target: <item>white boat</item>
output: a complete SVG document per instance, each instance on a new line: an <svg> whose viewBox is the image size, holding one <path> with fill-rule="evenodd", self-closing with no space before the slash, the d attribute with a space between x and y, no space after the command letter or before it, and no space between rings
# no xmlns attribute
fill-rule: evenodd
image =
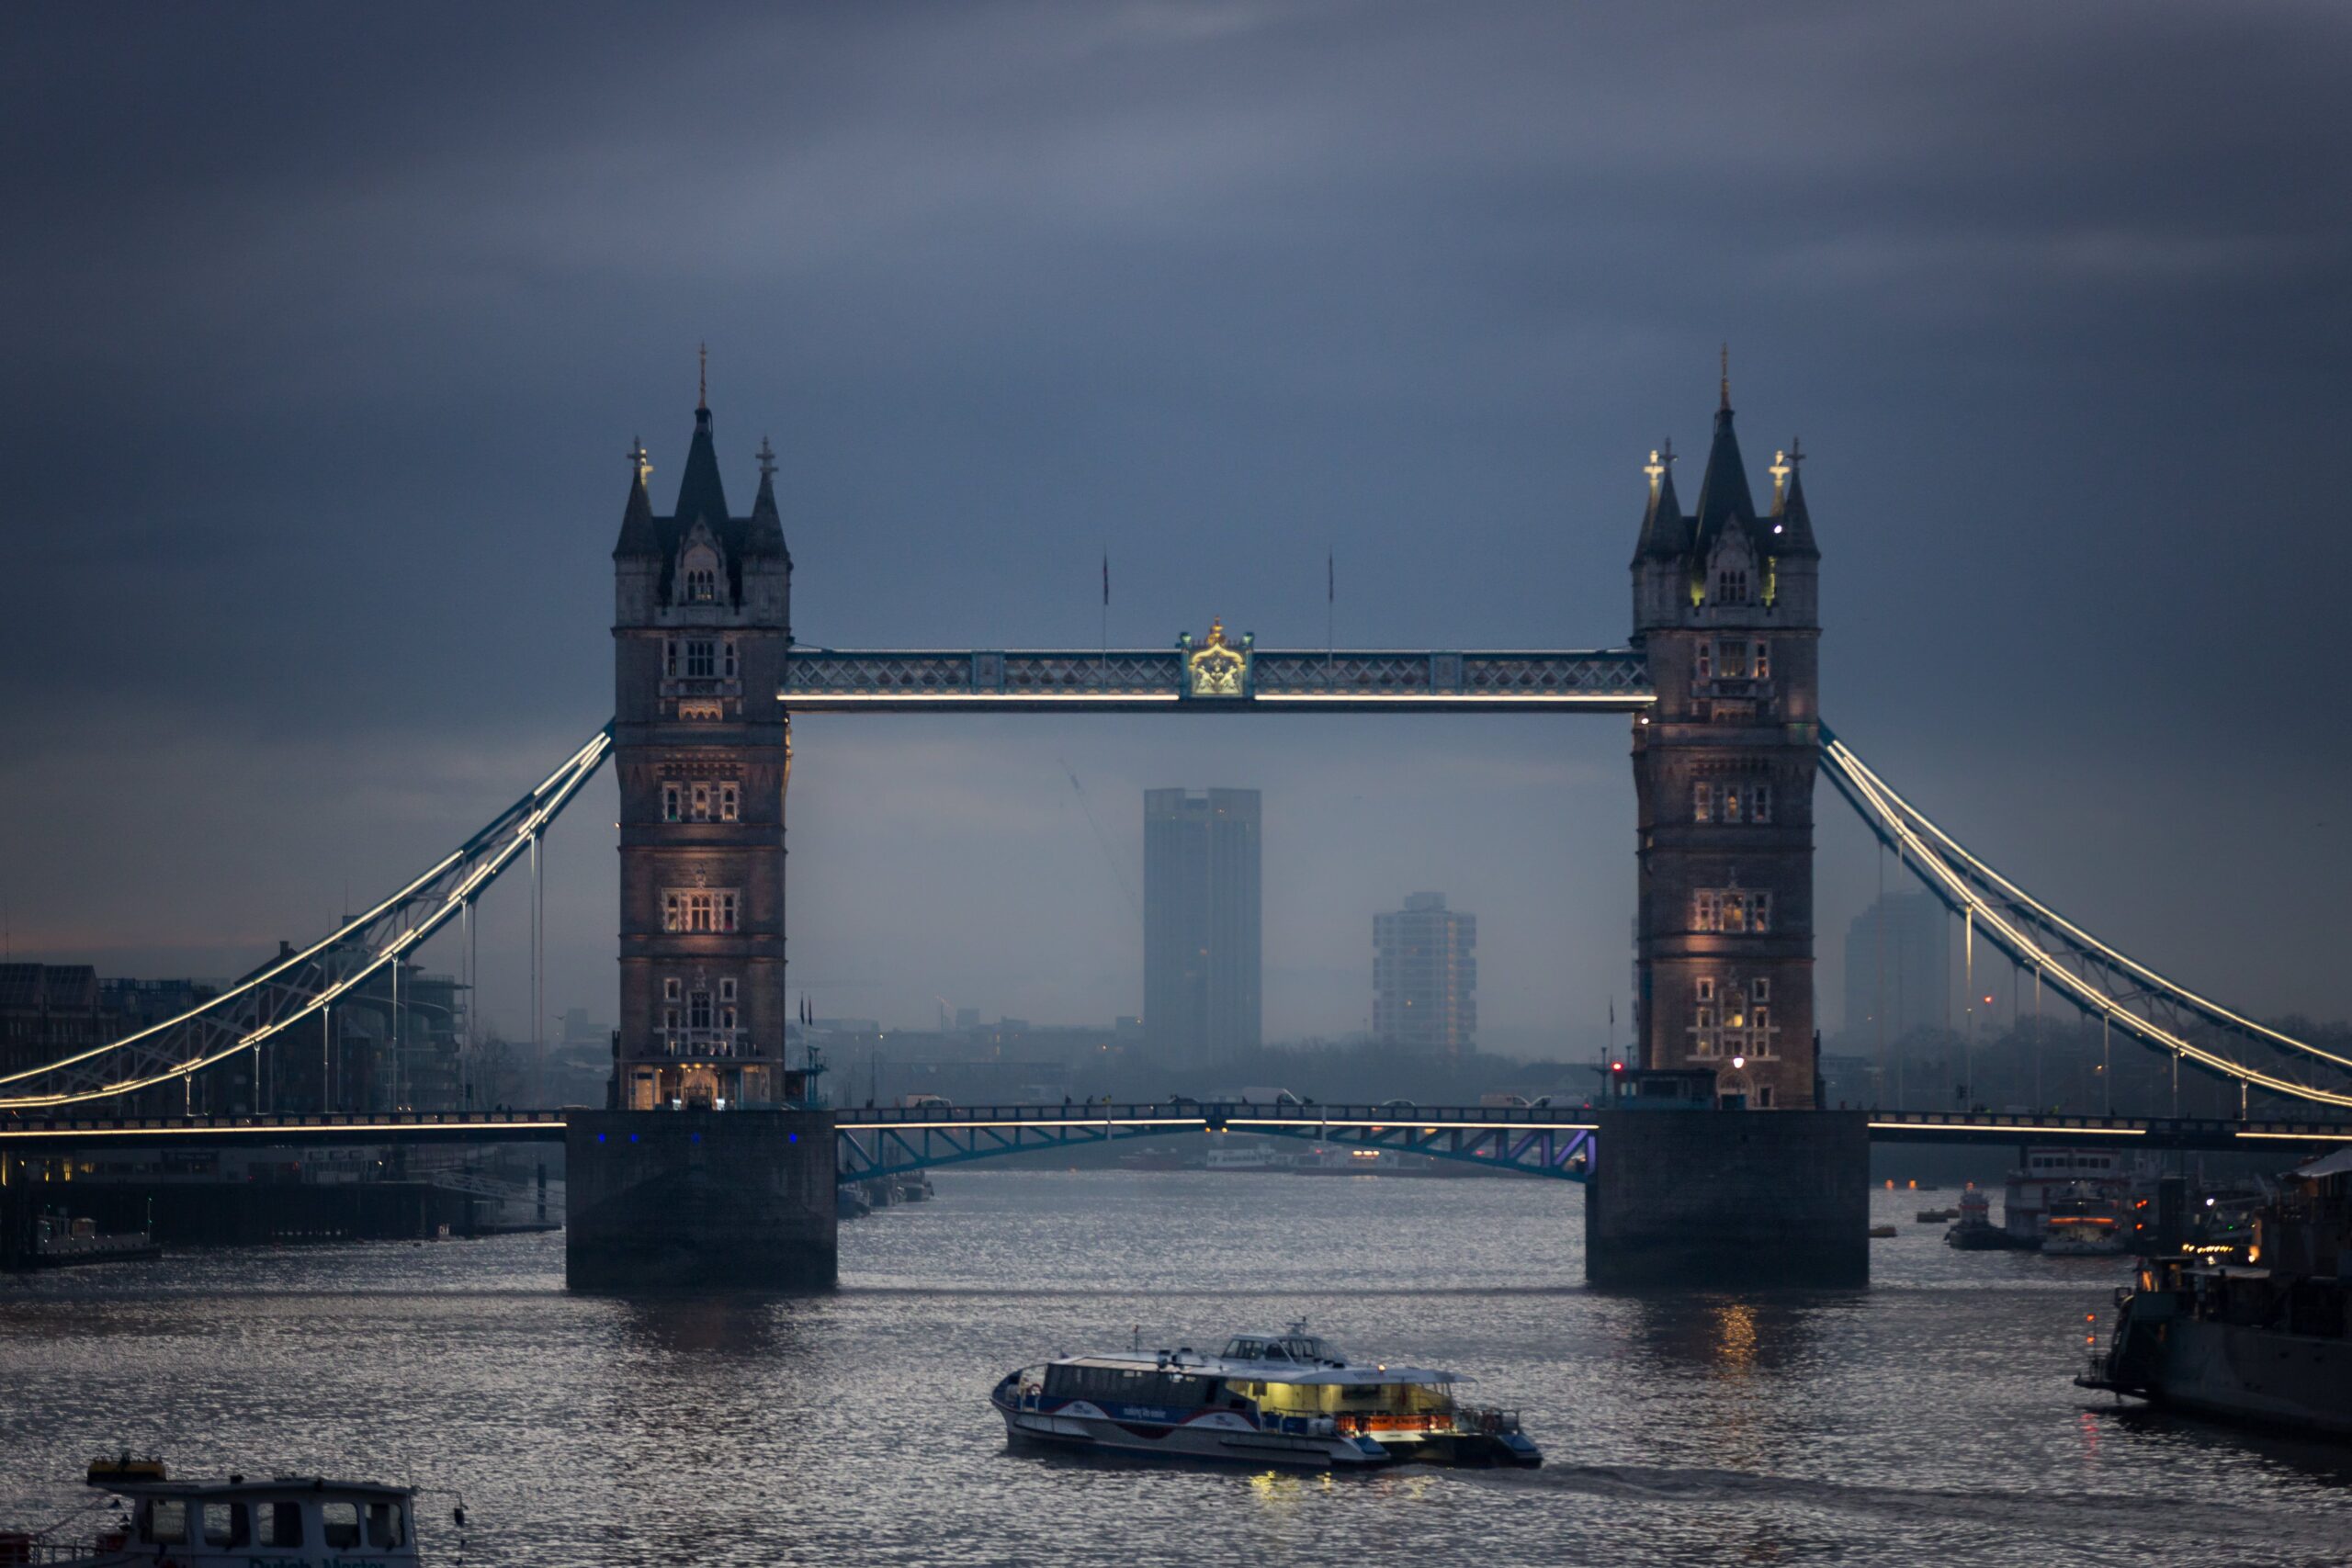
<svg viewBox="0 0 2352 1568"><path fill-rule="evenodd" d="M1068 1357L1006 1374L990 1394L1012 1442L1171 1458L1335 1469L1368 1468L1409 1461L1534 1467L1542 1453L1521 1429L1518 1411L1463 1405L1453 1395L1461 1379L1452 1371L1350 1360L1298 1323L1287 1334L1236 1336L1216 1357L1183 1348Z"/></svg>
<svg viewBox="0 0 2352 1568"><path fill-rule="evenodd" d="M390 1568L420 1562L414 1536L413 1488L313 1476L280 1476L263 1481L232 1474L223 1482L170 1481L161 1461L125 1457L94 1461L86 1477L89 1486L116 1495L111 1512L94 1527L86 1520L40 1532L0 1531L0 1564L40 1564L43 1568L153 1568L165 1562L176 1567L353 1568L361 1562Z"/></svg>
<svg viewBox="0 0 2352 1568"><path fill-rule="evenodd" d="M1288 1169L1291 1162L1289 1157L1262 1144L1239 1146L1217 1146L1207 1150L1203 1168L1212 1171L1231 1172L1253 1172Z"/></svg>

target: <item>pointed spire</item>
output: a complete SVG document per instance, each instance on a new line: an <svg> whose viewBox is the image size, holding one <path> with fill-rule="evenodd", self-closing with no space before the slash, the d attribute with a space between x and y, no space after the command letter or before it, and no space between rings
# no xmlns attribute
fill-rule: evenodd
<svg viewBox="0 0 2352 1568"><path fill-rule="evenodd" d="M694 432L673 517L679 530L690 529L697 517L707 522L715 533L723 531L729 516L715 450L712 414L707 405L698 404Z"/></svg>
<svg viewBox="0 0 2352 1568"><path fill-rule="evenodd" d="M1677 457L1669 437L1652 452L1644 470L1650 481L1650 490L1637 547L1637 558L1649 556L1674 557L1683 553L1689 543L1688 525L1674 489L1671 468Z"/></svg>
<svg viewBox="0 0 2352 1568"><path fill-rule="evenodd" d="M1787 474L1787 484L1777 503L1771 523L1771 552L1781 557L1818 557L1817 549L1802 486L1801 467L1804 457L1800 442L1793 439L1781 461Z"/></svg>
<svg viewBox="0 0 2352 1568"><path fill-rule="evenodd" d="M1704 556L1723 528L1732 524L1754 525L1756 513L1733 423L1734 415L1727 400L1727 377L1724 383L1724 402L1716 414L1713 436L1695 509L1695 548Z"/></svg>
<svg viewBox="0 0 2352 1568"><path fill-rule="evenodd" d="M789 564L773 484L776 467L775 451L764 435L758 452L760 480L746 535L744 548L747 557L784 556Z"/></svg>
<svg viewBox="0 0 2352 1568"><path fill-rule="evenodd" d="M707 341L698 345L698 390L697 412L707 412Z"/></svg>
<svg viewBox="0 0 2352 1568"><path fill-rule="evenodd" d="M631 480L620 534L613 553L615 558L659 556L661 552L645 481L652 468L641 441L634 441L628 456L631 466Z"/></svg>
<svg viewBox="0 0 2352 1568"><path fill-rule="evenodd" d="M1720 355L1721 378L1720 384L1719 412L1728 413L1731 409L1728 380L1728 347L1727 340L1721 344Z"/></svg>

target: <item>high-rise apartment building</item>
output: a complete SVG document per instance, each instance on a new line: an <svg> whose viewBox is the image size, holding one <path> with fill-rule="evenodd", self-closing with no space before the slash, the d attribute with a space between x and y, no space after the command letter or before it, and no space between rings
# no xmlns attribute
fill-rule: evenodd
<svg viewBox="0 0 2352 1568"><path fill-rule="evenodd" d="M1845 1043L1849 1050L1871 1050L1882 1040L1892 1045L1917 1032L1951 1027L1951 915L1931 892L1921 892L1887 895L1855 918L1847 933L1845 948Z"/></svg>
<svg viewBox="0 0 2352 1568"><path fill-rule="evenodd" d="M1472 1049L1476 1032L1476 915L1449 909L1442 893L1423 892L1408 896L1403 910L1374 916L1374 1035L1381 1043L1455 1058Z"/></svg>
<svg viewBox="0 0 2352 1568"><path fill-rule="evenodd" d="M1174 787L1145 793L1145 1035L1155 1061L1175 1067L1210 1066L1258 1047L1261 1041L1261 796L1255 789L1211 789L1200 794Z"/></svg>

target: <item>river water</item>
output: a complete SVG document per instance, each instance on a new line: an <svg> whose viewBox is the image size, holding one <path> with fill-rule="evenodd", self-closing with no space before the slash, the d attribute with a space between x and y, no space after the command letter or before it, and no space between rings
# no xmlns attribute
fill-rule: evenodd
<svg viewBox="0 0 2352 1568"><path fill-rule="evenodd" d="M122 1447L163 1453L179 1472L318 1471L463 1489L469 1563L2321 1563L2352 1559L2352 1454L2111 1409L2072 1385L2086 1324L2126 1274L2118 1261L1953 1252L1913 1216L1919 1195L1881 1191L1872 1290L1825 1295L1600 1295L1582 1288L1581 1194L1551 1182L946 1169L936 1199L843 1226L841 1291L820 1299L594 1300L564 1292L560 1235L209 1254L0 1281L0 1523L36 1521L81 1505L86 1460ZM1407 1471L1333 1477L1093 1462L1008 1451L986 1392L1012 1366L1086 1348L1216 1343L1301 1316L1343 1348L1470 1373L1482 1402L1517 1404L1548 1460L1538 1472ZM455 1560L446 1495L422 1508L429 1562Z"/></svg>

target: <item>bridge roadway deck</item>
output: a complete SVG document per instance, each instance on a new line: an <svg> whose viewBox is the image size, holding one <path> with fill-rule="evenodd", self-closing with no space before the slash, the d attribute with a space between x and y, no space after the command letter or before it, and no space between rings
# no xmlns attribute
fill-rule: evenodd
<svg viewBox="0 0 2352 1568"><path fill-rule="evenodd" d="M1594 1132L1593 1107L1405 1107L1397 1104L1279 1106L1179 1100L1142 1104L1050 1105L839 1109L836 1122L842 1134L963 1133L1087 1134L1139 1136L1218 1130L1370 1142L1442 1134L1556 1135L1563 1141ZM0 1119L0 1151L23 1155L127 1142L196 1146L288 1145L560 1142L564 1134L564 1108L475 1112L136 1118ZM1869 1111L1871 1142L1995 1145L2112 1143L2130 1147L2251 1152L2318 1148L2352 1143L2352 1122ZM1010 1141L989 1153L1015 1152Z"/></svg>

